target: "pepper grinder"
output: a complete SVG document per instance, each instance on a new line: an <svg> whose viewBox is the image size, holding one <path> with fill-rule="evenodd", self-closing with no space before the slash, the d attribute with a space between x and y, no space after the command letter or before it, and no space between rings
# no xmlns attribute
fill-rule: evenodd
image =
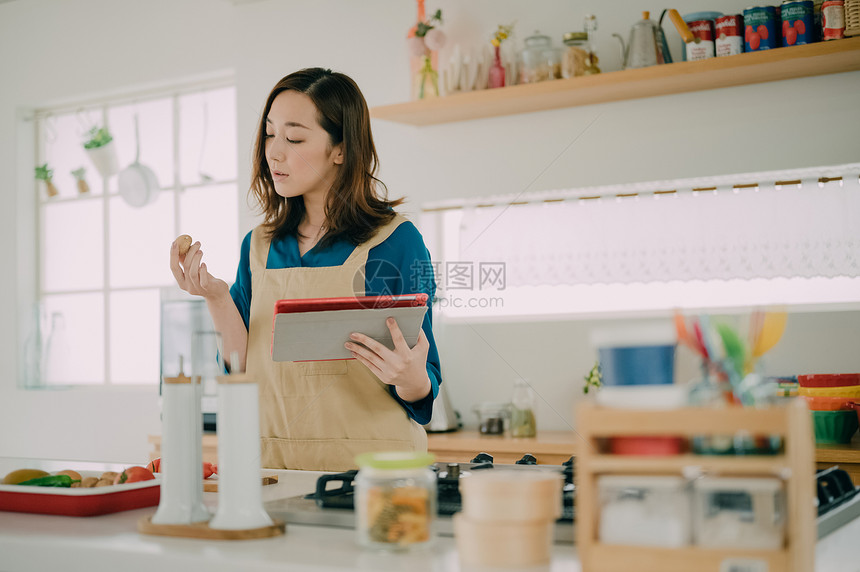
<svg viewBox="0 0 860 572"><path fill-rule="evenodd" d="M218 420L217 424L219 471L219 498L217 512L209 524L212 529L243 530L272 526L273 522L263 507L260 468L261 451L260 444L258 387L256 382L245 373L217 376L218 386ZM235 365L239 363L238 355L234 353L230 362Z"/></svg>
<svg viewBox="0 0 860 572"><path fill-rule="evenodd" d="M202 497L203 487L202 470L200 388L200 378L196 376L192 379L184 374L182 356L180 356L180 373L175 377L165 377L163 387L162 440L161 475L162 480L159 507L150 521L154 524L188 524L207 521L211 516L203 503Z"/></svg>

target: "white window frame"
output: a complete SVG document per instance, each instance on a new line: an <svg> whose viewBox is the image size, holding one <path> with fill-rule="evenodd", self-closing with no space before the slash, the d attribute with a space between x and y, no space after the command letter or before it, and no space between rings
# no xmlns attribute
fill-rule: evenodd
<svg viewBox="0 0 860 572"><path fill-rule="evenodd" d="M16 164L25 166L18 172L17 181L18 196L17 207L18 249L17 274L18 373L19 387L26 389L51 389L136 388L156 386L160 380L156 377L150 381L137 383L116 383L111 380L111 351L110 299L112 293L156 289L163 291L173 285L155 283L111 288L109 250L110 214L109 201L118 195L109 191L110 177L102 179L102 194L87 197L57 198L47 199L32 177L35 166L44 163L43 148L40 139L40 120L53 115L101 110L101 124L108 127L108 108L168 98L172 100L173 132L173 181L159 188L159 192L173 193L175 235L180 234L181 196L185 190L205 186L233 184L237 186L239 170L237 164L236 177L183 184L180 160L180 97L225 88L237 88L233 71L219 72L187 81L165 83L78 100L18 109L17 126L18 154ZM46 385L43 378L37 386L27 381L24 347L32 326L32 308L47 295L81 294L96 293L103 295L105 344L102 382L88 384ZM44 289L41 273L42 208L46 204L73 201L96 201L102 201L104 247L102 252L104 273L102 285L97 289L58 291ZM239 214L237 201L237 232Z"/></svg>

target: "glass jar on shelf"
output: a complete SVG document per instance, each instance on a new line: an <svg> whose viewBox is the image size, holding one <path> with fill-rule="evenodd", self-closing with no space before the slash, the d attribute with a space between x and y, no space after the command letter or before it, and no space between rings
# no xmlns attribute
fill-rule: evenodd
<svg viewBox="0 0 860 572"><path fill-rule="evenodd" d="M537 31L531 36L524 39L525 47L520 53L520 83L524 84L535 83L552 79L552 69L551 71L548 55L552 47L551 38Z"/></svg>
<svg viewBox="0 0 860 572"><path fill-rule="evenodd" d="M585 75L585 72L588 67L589 53L589 49L588 34L584 32L572 32L564 34L563 41L567 47L563 56L561 72L563 78L570 78Z"/></svg>
<svg viewBox="0 0 860 572"><path fill-rule="evenodd" d="M532 388L525 379L517 378L514 383L511 405L511 415L510 428L512 437L534 437L536 434L536 421L534 412L536 404L536 397Z"/></svg>

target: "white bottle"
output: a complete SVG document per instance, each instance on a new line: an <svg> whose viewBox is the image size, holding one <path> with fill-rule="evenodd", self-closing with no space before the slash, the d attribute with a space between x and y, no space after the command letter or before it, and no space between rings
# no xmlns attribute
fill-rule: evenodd
<svg viewBox="0 0 860 572"><path fill-rule="evenodd" d="M187 524L209 521L210 515L202 500L203 479L202 474L202 416L200 408L200 388L199 377L193 380L180 371L178 377L164 378L163 392L161 476L162 482L159 506L152 520L152 524Z"/></svg>
<svg viewBox="0 0 860 572"><path fill-rule="evenodd" d="M258 390L257 383L245 374L238 373L218 377L218 411L217 416L219 497L217 512L209 524L212 529L245 530L269 526L274 523L263 507L260 465L261 452L260 443ZM238 359L234 358L232 363L237 363Z"/></svg>

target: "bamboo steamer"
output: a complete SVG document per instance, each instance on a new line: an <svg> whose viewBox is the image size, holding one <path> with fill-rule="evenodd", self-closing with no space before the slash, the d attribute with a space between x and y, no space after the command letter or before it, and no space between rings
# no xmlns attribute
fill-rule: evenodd
<svg viewBox="0 0 860 572"><path fill-rule="evenodd" d="M551 554L554 521L508 522L491 522L473 519L463 512L453 515L453 521L456 544L462 564L472 566L494 566L515 567L540 565L549 563Z"/></svg>
<svg viewBox="0 0 860 572"><path fill-rule="evenodd" d="M520 471L516 470L494 469L482 472L475 472L460 480L463 513L473 520L510 522L555 521L561 516L563 479L559 472L548 470Z"/></svg>

